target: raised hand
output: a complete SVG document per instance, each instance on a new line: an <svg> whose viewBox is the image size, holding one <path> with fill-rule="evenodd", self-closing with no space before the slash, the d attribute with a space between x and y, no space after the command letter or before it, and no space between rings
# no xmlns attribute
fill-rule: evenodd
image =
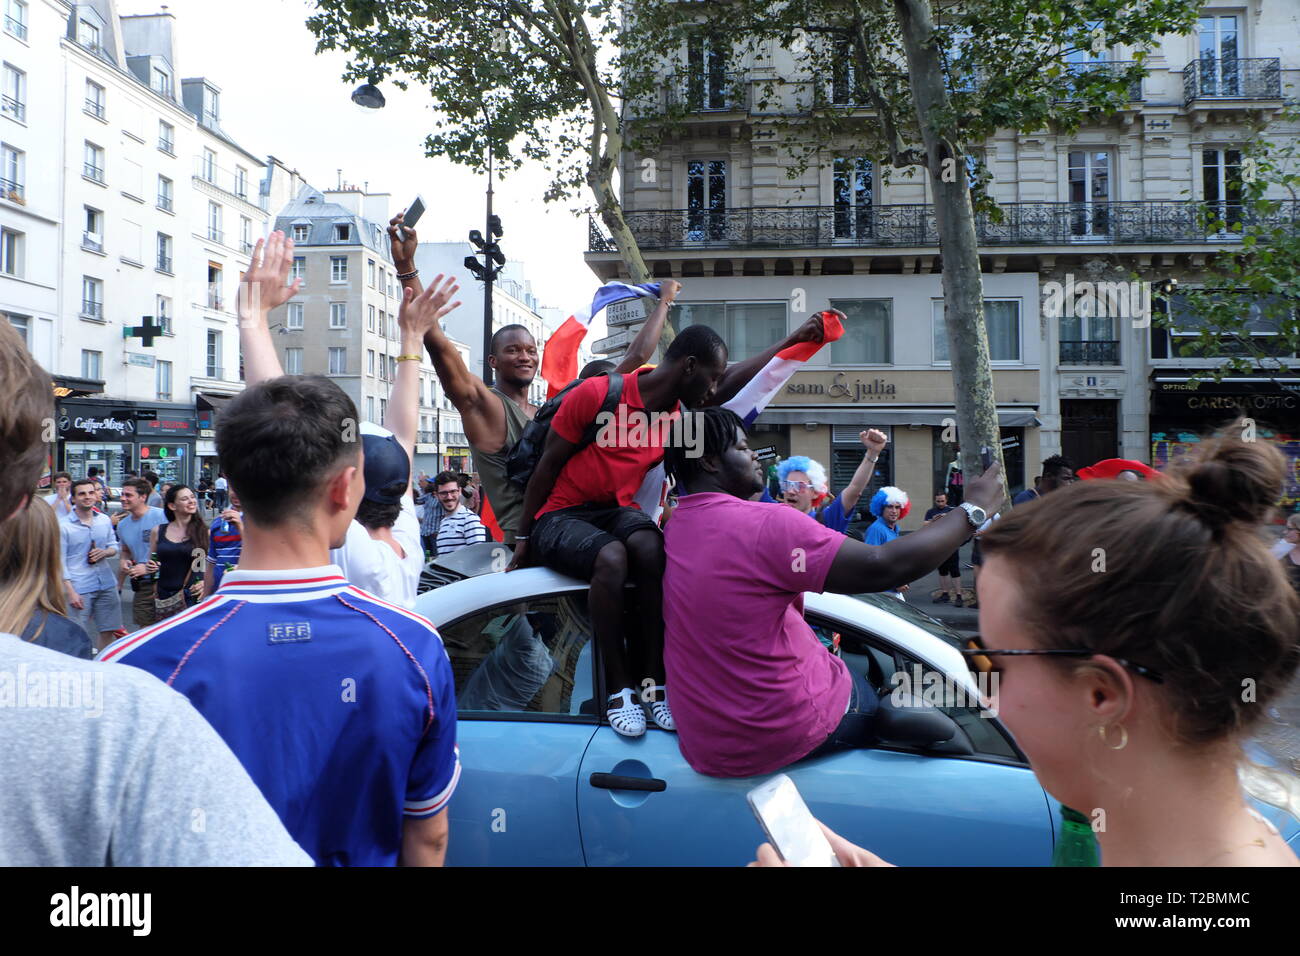
<svg viewBox="0 0 1300 956"><path fill-rule="evenodd" d="M408 335L420 341L428 331L435 327L441 318L460 306L460 300L447 304L459 289L454 277L445 277L441 273L431 281L426 289L417 296L409 286L403 290L403 302L399 311L399 324L404 339Z"/></svg>
<svg viewBox="0 0 1300 956"><path fill-rule="evenodd" d="M820 312L814 314L801 325L791 337L793 342L823 342L825 334L824 321ZM842 322L847 318L837 310L829 310L840 316Z"/></svg>
<svg viewBox="0 0 1300 956"><path fill-rule="evenodd" d="M663 279L660 285L660 301L671 303L679 293L682 287L681 283L671 279Z"/></svg>
<svg viewBox="0 0 1300 956"><path fill-rule="evenodd" d="M257 241L248 271L240 275L238 309L241 320L265 319L266 314L288 301L301 289L303 279L299 278L290 286L288 280L294 258L294 244L283 232L275 231L268 239Z"/></svg>
<svg viewBox="0 0 1300 956"><path fill-rule="evenodd" d="M876 429L870 429L860 432L860 439L867 449L875 452L878 456L888 442L888 437L882 432Z"/></svg>
<svg viewBox="0 0 1300 956"><path fill-rule="evenodd" d="M392 256L394 263L403 274L414 270L415 257L418 246L418 237L414 228L402 226L405 214L403 211L392 218L387 231L390 238ZM399 238L398 225L402 227L401 235L406 238Z"/></svg>

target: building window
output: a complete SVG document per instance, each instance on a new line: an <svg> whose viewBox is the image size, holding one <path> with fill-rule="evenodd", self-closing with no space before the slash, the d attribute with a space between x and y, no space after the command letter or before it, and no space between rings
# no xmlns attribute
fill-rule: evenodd
<svg viewBox="0 0 1300 956"><path fill-rule="evenodd" d="M299 375L302 374L303 366L303 349L299 347L285 348L285 374Z"/></svg>
<svg viewBox="0 0 1300 956"><path fill-rule="evenodd" d="M88 379L102 381L102 352L82 349L81 354L81 377Z"/></svg>
<svg viewBox="0 0 1300 956"><path fill-rule="evenodd" d="M1021 362L1020 327L1020 300L986 300L984 302L984 312L991 362ZM946 334L944 304L943 300L932 300L934 363L949 363L948 340Z"/></svg>
<svg viewBox="0 0 1300 956"><path fill-rule="evenodd" d="M162 401L172 401L172 362L159 359L156 363L156 378L157 400Z"/></svg>
<svg viewBox="0 0 1300 956"><path fill-rule="evenodd" d="M25 247L25 234L5 228L0 230L0 272L15 277L23 277L25 273L24 263Z"/></svg>
<svg viewBox="0 0 1300 956"><path fill-rule="evenodd" d="M3 88L0 92L0 115L8 115L21 122L25 122L26 114L26 76L25 72L7 63L4 68Z"/></svg>
<svg viewBox="0 0 1300 956"><path fill-rule="evenodd" d="M334 225L334 238L335 242L351 242L351 228L350 224L344 223Z"/></svg>
<svg viewBox="0 0 1300 956"><path fill-rule="evenodd" d="M346 283L348 280L348 259L345 255L341 257L331 257L331 283Z"/></svg>
<svg viewBox="0 0 1300 956"><path fill-rule="evenodd" d="M367 328L369 332L374 332L376 328L376 307L370 304L367 308Z"/></svg>
<svg viewBox="0 0 1300 956"><path fill-rule="evenodd" d="M208 239L219 243L223 241L222 220L222 208L220 204L209 200L208 217Z"/></svg>
<svg viewBox="0 0 1300 956"><path fill-rule="evenodd" d="M12 201L23 201L25 196L25 153L7 144L0 146L0 196Z"/></svg>
<svg viewBox="0 0 1300 956"><path fill-rule="evenodd" d="M210 87L205 87L204 92L203 115L203 125L214 128L219 126L219 94Z"/></svg>
<svg viewBox="0 0 1300 956"><path fill-rule="evenodd" d="M172 237L160 232L157 236L157 270L169 274L173 273Z"/></svg>
<svg viewBox="0 0 1300 956"><path fill-rule="evenodd" d="M346 348L338 347L332 347L328 349L328 374L333 375L341 375L346 374Z"/></svg>
<svg viewBox="0 0 1300 956"><path fill-rule="evenodd" d="M347 303L331 303L330 308L330 329L347 329Z"/></svg>
<svg viewBox="0 0 1300 956"><path fill-rule="evenodd" d="M376 288L376 264L374 260L367 260L367 267L368 283L369 287L373 289Z"/></svg>
<svg viewBox="0 0 1300 956"><path fill-rule="evenodd" d="M158 149L170 155L174 155L174 151L175 139L174 135L175 131L172 125L164 121L159 121L159 128Z"/></svg>
<svg viewBox="0 0 1300 956"><path fill-rule="evenodd" d="M396 382L397 367L396 356L388 356L389 372L389 381Z"/></svg>
<svg viewBox="0 0 1300 956"><path fill-rule="evenodd" d="M378 323L377 334L381 337L386 338L386 314L384 311L380 310L378 314Z"/></svg>
<svg viewBox="0 0 1300 956"><path fill-rule="evenodd" d="M82 247L88 250L102 253L104 249L103 242L103 231L104 215L102 211L86 206L84 210L85 218L85 228L83 234Z"/></svg>
<svg viewBox="0 0 1300 956"><path fill-rule="evenodd" d="M1068 156L1068 192L1071 209L1071 234L1080 238L1101 238L1109 236L1110 203L1112 198L1111 187L1111 167L1110 154L1105 151L1069 151Z"/></svg>
<svg viewBox="0 0 1300 956"><path fill-rule="evenodd" d="M152 88L161 95L168 98L172 98L172 86L171 77L169 73L162 69L155 67L152 70Z"/></svg>
<svg viewBox="0 0 1300 956"><path fill-rule="evenodd" d="M158 192L157 205L159 209L169 212L174 211L174 197L173 193L174 187L173 181L161 175L158 178Z"/></svg>
<svg viewBox="0 0 1300 956"><path fill-rule="evenodd" d="M366 416L367 420L372 422L376 419L374 415L375 409L375 401L374 396L367 396L366 405Z"/></svg>
<svg viewBox="0 0 1300 956"><path fill-rule="evenodd" d="M208 265L208 308L220 312L223 308L224 302L223 298L222 277L223 270L221 264L210 261Z"/></svg>
<svg viewBox="0 0 1300 956"><path fill-rule="evenodd" d="M1242 222L1242 199L1241 195L1242 177L1242 155L1239 149L1205 148L1202 153L1202 178L1203 196L1207 212L1217 222L1222 224L1224 232L1230 232L1233 225Z"/></svg>
<svg viewBox="0 0 1300 956"><path fill-rule="evenodd" d="M300 256L296 256L291 267L291 281L301 279L305 282L305 257Z"/></svg>
<svg viewBox="0 0 1300 956"><path fill-rule="evenodd" d="M83 276L83 298L81 316L99 321L103 321L103 284L101 280L87 276Z"/></svg>
<svg viewBox="0 0 1300 956"><path fill-rule="evenodd" d="M375 374L375 350L367 350L367 375L373 377Z"/></svg>
<svg viewBox="0 0 1300 956"><path fill-rule="evenodd" d="M83 173L85 177L102 184L105 182L105 166L104 149L88 141L85 144L85 151Z"/></svg>
<svg viewBox="0 0 1300 956"><path fill-rule="evenodd" d="M251 239L252 221L246 217L241 217L240 228L240 251L244 254L250 254L254 248Z"/></svg>
<svg viewBox="0 0 1300 956"><path fill-rule="evenodd" d="M100 37L100 30L98 26L82 18L78 23L77 40L80 45L93 52L99 52L101 48Z"/></svg>
<svg viewBox="0 0 1300 956"><path fill-rule="evenodd" d="M716 330L728 344L730 362L742 361L756 356L786 337L787 304L783 302L774 303L746 302L742 303L705 303L675 306L670 314L675 329L680 330L694 324L705 324Z"/></svg>
<svg viewBox="0 0 1300 956"><path fill-rule="evenodd" d="M30 349L31 345L30 336L30 317L18 315L10 313L0 313L0 315L7 315L7 318L13 328L17 331L19 336L25 345Z"/></svg>
<svg viewBox="0 0 1300 956"><path fill-rule="evenodd" d="M222 332L215 330L208 330L206 336L206 375L211 378L222 378L224 373L221 363L221 346Z"/></svg>
<svg viewBox="0 0 1300 956"><path fill-rule="evenodd" d="M303 243L309 241L310 229L310 225L304 224L295 224L293 227L293 241L296 243Z"/></svg>
<svg viewBox="0 0 1300 956"><path fill-rule="evenodd" d="M106 92L105 88L88 79L86 83L85 104L84 111L90 115L102 120L106 114Z"/></svg>
<svg viewBox="0 0 1300 956"><path fill-rule="evenodd" d="M27 3L22 0L7 0L6 4L5 25L5 31L25 42L27 38Z"/></svg>
<svg viewBox="0 0 1300 956"><path fill-rule="evenodd" d="M834 160L833 183L834 209L834 238L839 239L860 239L870 235L872 223L871 214L874 200L873 165L871 159L839 157Z"/></svg>
<svg viewBox="0 0 1300 956"><path fill-rule="evenodd" d="M172 300L168 297L160 295L156 297L156 316L158 323L162 328L165 334L170 336L174 334L174 330L172 322Z"/></svg>
<svg viewBox="0 0 1300 956"><path fill-rule="evenodd" d="M201 177L206 181L210 183L215 183L216 173L216 154L214 150L204 148L201 161Z"/></svg>
<svg viewBox="0 0 1300 956"><path fill-rule="evenodd" d="M831 345L830 363L834 365L867 364L892 364L892 300L883 299L863 300L839 300L831 299L830 306L843 312L846 317L843 336Z"/></svg>
<svg viewBox="0 0 1300 956"><path fill-rule="evenodd" d="M240 199L248 200L247 178L248 176L246 168L236 166L235 175L235 193Z"/></svg>
<svg viewBox="0 0 1300 956"><path fill-rule="evenodd" d="M286 320L286 328L291 329L304 329L304 303L290 302L287 307Z"/></svg>

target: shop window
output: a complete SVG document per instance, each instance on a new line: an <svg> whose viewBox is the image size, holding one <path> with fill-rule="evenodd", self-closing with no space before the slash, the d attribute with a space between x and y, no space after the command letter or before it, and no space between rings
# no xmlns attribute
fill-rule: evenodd
<svg viewBox="0 0 1300 956"><path fill-rule="evenodd" d="M674 305L670 313L670 320L674 328L679 331L691 325L704 324L715 330L727 344L729 362L742 361L756 356L786 337L787 331L787 302L705 303Z"/></svg>

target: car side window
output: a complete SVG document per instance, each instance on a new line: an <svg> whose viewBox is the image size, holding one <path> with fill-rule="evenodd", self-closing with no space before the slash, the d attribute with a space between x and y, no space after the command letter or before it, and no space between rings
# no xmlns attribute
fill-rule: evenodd
<svg viewBox="0 0 1300 956"><path fill-rule="evenodd" d="M512 714L536 714L563 717L589 717L594 723L591 652L591 630L585 592L538 597L501 604L439 629L455 675L458 710L460 717L498 718Z"/></svg>
<svg viewBox="0 0 1300 956"><path fill-rule="evenodd" d="M927 677L935 674L934 669L907 656L880 637L836 622L824 621L809 613L807 620L824 644L833 645L850 669L861 672L873 688L883 696L898 688L904 680L917 696L927 699L926 688L936 688L941 695L952 686L940 677ZM978 754L1004 760L1021 761L1021 757L998 725L976 702L950 693L931 702L951 718L967 735Z"/></svg>

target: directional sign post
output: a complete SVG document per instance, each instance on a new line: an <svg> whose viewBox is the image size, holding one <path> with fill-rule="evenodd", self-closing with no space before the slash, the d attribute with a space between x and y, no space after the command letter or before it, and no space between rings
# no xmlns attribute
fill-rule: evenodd
<svg viewBox="0 0 1300 956"><path fill-rule="evenodd" d="M160 324L156 324L153 316L143 316L144 325L136 327L126 327L123 331L124 338L140 338L144 347L153 347L153 339L163 334L164 330Z"/></svg>

